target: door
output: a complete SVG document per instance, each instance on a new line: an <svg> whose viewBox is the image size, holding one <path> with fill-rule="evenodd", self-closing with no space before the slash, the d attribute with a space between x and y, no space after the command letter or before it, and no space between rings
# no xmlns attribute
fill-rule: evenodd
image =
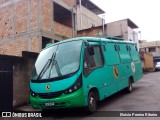
<svg viewBox="0 0 160 120"><path fill-rule="evenodd" d="M5 111L11 111L13 106L13 64L9 61L0 60L0 112Z"/></svg>

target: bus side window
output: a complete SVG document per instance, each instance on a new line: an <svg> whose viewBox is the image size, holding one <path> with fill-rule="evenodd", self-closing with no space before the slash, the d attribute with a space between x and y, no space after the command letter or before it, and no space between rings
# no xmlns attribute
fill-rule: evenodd
<svg viewBox="0 0 160 120"><path fill-rule="evenodd" d="M89 69L90 68L97 66L95 64L94 57L93 56L95 55L90 55L88 49L86 47L85 52L85 65L84 66Z"/></svg>
<svg viewBox="0 0 160 120"><path fill-rule="evenodd" d="M95 54L94 55L90 55L86 47L85 52L85 59L84 63L85 75L87 75L92 71L95 69L103 66L104 62L102 55L102 52L100 46L93 46L94 52Z"/></svg>
<svg viewBox="0 0 160 120"><path fill-rule="evenodd" d="M96 65L96 67L102 67L104 62L103 60L102 53L100 46L95 46L94 49L95 53L94 58Z"/></svg>

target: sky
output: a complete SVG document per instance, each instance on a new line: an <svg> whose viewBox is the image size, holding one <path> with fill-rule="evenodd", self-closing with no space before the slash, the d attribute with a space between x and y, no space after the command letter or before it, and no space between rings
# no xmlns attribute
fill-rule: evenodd
<svg viewBox="0 0 160 120"><path fill-rule="evenodd" d="M106 23L115 21L123 19L130 18L139 28L135 31L141 31L141 35L139 33L139 37L140 39L140 35L142 40L152 41L159 40L160 40L160 0L90 0L106 12L105 15L105 19Z"/></svg>

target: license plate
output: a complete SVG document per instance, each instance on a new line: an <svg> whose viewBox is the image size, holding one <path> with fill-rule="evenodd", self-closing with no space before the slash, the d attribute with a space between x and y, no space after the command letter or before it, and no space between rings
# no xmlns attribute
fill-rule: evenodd
<svg viewBox="0 0 160 120"><path fill-rule="evenodd" d="M56 105L52 102L50 103L45 103L45 106L52 106Z"/></svg>

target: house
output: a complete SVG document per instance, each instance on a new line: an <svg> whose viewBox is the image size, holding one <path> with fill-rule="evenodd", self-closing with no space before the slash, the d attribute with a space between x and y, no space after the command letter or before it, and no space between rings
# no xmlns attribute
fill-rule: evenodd
<svg viewBox="0 0 160 120"><path fill-rule="evenodd" d="M155 65L156 63L156 62L160 61L160 40L158 41L151 41L149 42L145 41L141 41L140 46L140 52L149 53L153 56L153 60Z"/></svg>
<svg viewBox="0 0 160 120"><path fill-rule="evenodd" d="M93 27L102 25L102 17L101 19L98 15L106 13L104 11L92 2L89 0L78 0L77 13L77 29L78 31L81 30Z"/></svg>
<svg viewBox="0 0 160 120"><path fill-rule="evenodd" d="M89 0L1 0L0 3L0 54L19 56L22 56L22 51L27 51L39 53L48 43L55 43L62 40L69 38L76 37L77 35L77 30L81 30L86 28L92 25L100 25L102 20L98 15L104 13L104 11L94 4Z"/></svg>
<svg viewBox="0 0 160 120"><path fill-rule="evenodd" d="M87 29L79 30L78 32L78 36L92 36L97 37L112 36L125 39L125 40L129 40L134 41L137 43L137 47L139 48L138 31L137 33L134 29L137 29L138 27L135 23L128 18L126 19L120 20L109 23L108 23L103 26L102 25L98 26L91 27Z"/></svg>

